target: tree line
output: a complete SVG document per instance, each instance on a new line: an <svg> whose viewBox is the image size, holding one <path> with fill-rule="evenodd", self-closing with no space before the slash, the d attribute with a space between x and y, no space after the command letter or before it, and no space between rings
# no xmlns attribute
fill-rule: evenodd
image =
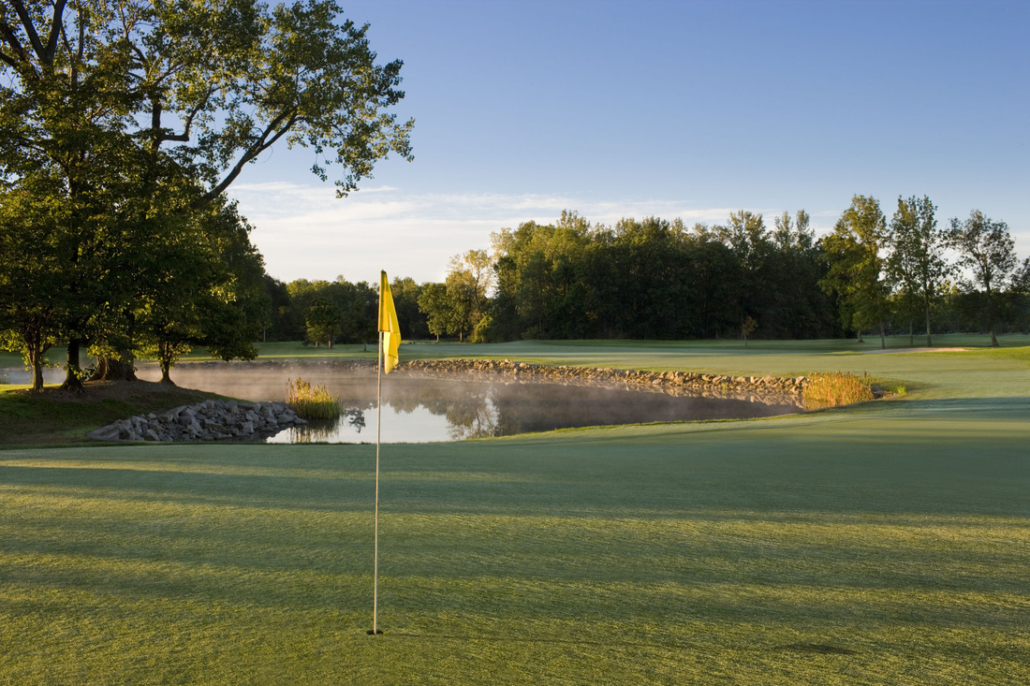
<svg viewBox="0 0 1030 686"><path fill-rule="evenodd" d="M804 210L775 217L770 228L762 215L743 210L731 213L726 224L686 226L680 219L624 219L613 226L593 225L575 212L564 212L553 225L530 222L492 234L493 251L472 250L451 259L444 282L416 284L411 278L396 278L391 286L406 339L447 336L478 342L526 339L703 339L729 338L802 339L868 335L909 334L914 345L917 330L929 346L935 331L989 331L995 345L997 332L1030 329L1030 259L1018 262L1009 227L974 210L966 220L951 219L946 228L938 225L935 206L927 197L900 198L889 221L874 198L857 195L827 235L817 239ZM366 283L350 284L341 277L334 282L297 280L287 285L268 279L269 293L277 312L270 334L274 340L305 339L313 344L373 341L377 292Z"/></svg>
<svg viewBox="0 0 1030 686"><path fill-rule="evenodd" d="M875 198L856 195L828 235L817 239L804 210L775 217L770 228L762 215L743 210L731 213L726 224L686 226L680 219L624 219L613 226L593 225L574 212L566 212L553 224L528 223L493 234L492 277L472 309L457 306L457 283L475 283L469 266L487 255L476 250L452 261L446 283L434 286L439 293L455 292L455 297L420 302L426 315L444 322L433 333L471 333L475 340L614 338L657 339L761 338L797 339L876 335L908 333L913 341L917 330L931 346L933 331L987 331L997 346L997 332L1030 330L1030 258L1019 263L1008 226L974 209L967 218L939 226L935 205L926 197L900 198L889 221ZM457 311L472 311L472 317L455 317Z"/></svg>

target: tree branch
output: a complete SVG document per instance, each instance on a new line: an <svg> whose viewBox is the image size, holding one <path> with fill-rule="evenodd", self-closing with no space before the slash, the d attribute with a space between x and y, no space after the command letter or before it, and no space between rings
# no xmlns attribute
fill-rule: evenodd
<svg viewBox="0 0 1030 686"><path fill-rule="evenodd" d="M269 123L262 134L252 146L248 148L222 181L205 194L194 204L195 208L208 204L228 188L239 175L245 165L262 152L270 147L291 129L300 119L295 110L291 109L281 113ZM269 135L275 132L269 140Z"/></svg>
<svg viewBox="0 0 1030 686"><path fill-rule="evenodd" d="M0 35L9 46L14 53L16 58L19 57L24 58L25 50L18 40L13 28L0 18ZM11 62L12 67L17 63Z"/></svg>
<svg viewBox="0 0 1030 686"><path fill-rule="evenodd" d="M40 60L44 64L51 65L45 60L46 52L44 46L40 40L35 28L22 0L10 0L13 5L33 49Z"/></svg>
<svg viewBox="0 0 1030 686"><path fill-rule="evenodd" d="M63 12L66 4L66 0L57 0L54 9L50 33L45 51L48 64L52 64L54 60L59 35L62 31L63 23Z"/></svg>
<svg viewBox="0 0 1030 686"><path fill-rule="evenodd" d="M201 112L217 89L213 88L207 91L203 97L185 118L183 132L178 134L172 134L162 135L161 120L163 109L160 101L153 101L152 123L153 137L153 147L155 151L164 141L184 142L189 143L192 125L197 115Z"/></svg>
<svg viewBox="0 0 1030 686"><path fill-rule="evenodd" d="M4 52L0 51L0 62L4 62L13 68L17 68L17 62L13 58L8 56Z"/></svg>

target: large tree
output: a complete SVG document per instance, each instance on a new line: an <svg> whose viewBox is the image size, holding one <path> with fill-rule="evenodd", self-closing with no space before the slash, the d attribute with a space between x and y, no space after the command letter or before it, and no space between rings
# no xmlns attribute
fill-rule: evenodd
<svg viewBox="0 0 1030 686"><path fill-rule="evenodd" d="M1014 248L1014 243L1006 223L992 220L978 210L972 210L968 219L961 222L956 218L951 219L948 239L950 246L959 252L959 264L970 269L976 282L983 288L984 310L991 336L992 347L999 347L996 335L996 303L999 287L1019 263Z"/></svg>
<svg viewBox="0 0 1030 686"><path fill-rule="evenodd" d="M885 348L885 322L887 315L887 288L882 276L884 258L880 254L885 240L886 220L876 199L869 196L855 195L850 206L836 223L833 232L821 240L829 265L828 273L820 282L825 291L837 293L842 324L856 332L861 340L862 331L874 328L878 329L881 341L881 348Z"/></svg>
<svg viewBox="0 0 1030 686"><path fill-rule="evenodd" d="M739 270L739 278L735 280L736 291L734 299L736 308L737 325L746 345L748 334L759 327L759 322L755 317L759 315L771 285L768 272L769 261L773 246L762 215L745 210L741 210L730 214L728 226L718 229L726 243L734 254Z"/></svg>
<svg viewBox="0 0 1030 686"><path fill-rule="evenodd" d="M931 308L945 279L950 274L950 267L943 254L947 244L945 233L937 227L935 212L936 208L928 197L918 198L914 196L906 200L899 197L897 209L892 218L888 237L891 253L886 262L886 270L890 279L900 287L902 299L918 301L925 320L926 346L931 346Z"/></svg>
<svg viewBox="0 0 1030 686"><path fill-rule="evenodd" d="M487 312L487 293L492 283L493 273L493 263L487 252L482 250L472 250L452 258L445 281L446 297L452 313L450 333L457 333L460 340L474 331L477 325Z"/></svg>
<svg viewBox="0 0 1030 686"><path fill-rule="evenodd" d="M62 221L58 205L37 202L51 190L43 184L0 192L0 346L22 353L26 364L32 373L32 391L40 391L43 387L44 354L58 342L67 304L60 288L66 276L66 262L61 259L62 247L55 242L54 224Z"/></svg>
<svg viewBox="0 0 1030 686"><path fill-rule="evenodd" d="M58 178L66 215L58 228L70 238L65 259L73 268L64 289L70 305L62 328L69 341L69 381L77 373L80 343L103 336L93 309L107 301L104 284L91 277L112 271L101 259L123 260L122 245L108 238L123 235L123 208L135 208L167 186L182 187L191 209L200 209L220 198L247 165L278 142L313 148L317 160L311 169L325 181L330 165L340 165L337 194L344 195L371 173L375 161L393 152L410 159L409 134L412 122L399 123L387 110L404 96L398 89L400 61L377 65L363 27L341 18L339 6L331 0L310 0L272 7L249 0L0 0L0 173L0 182L13 187L40 173Z"/></svg>

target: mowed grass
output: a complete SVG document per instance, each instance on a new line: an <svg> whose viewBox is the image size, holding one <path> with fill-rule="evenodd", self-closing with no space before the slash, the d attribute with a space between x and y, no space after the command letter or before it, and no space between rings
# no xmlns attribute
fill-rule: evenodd
<svg viewBox="0 0 1030 686"><path fill-rule="evenodd" d="M569 364L586 358L607 366L731 369L747 372L842 370L903 380L914 389L902 399L770 420L590 429L464 443L383 446L379 624L385 635L370 638L374 446L149 446L7 449L0 454L0 683L399 684L513 683L1026 684L1030 676L1030 349L878 356L826 351L693 349L689 346L562 346L526 343L487 349L491 355Z"/></svg>

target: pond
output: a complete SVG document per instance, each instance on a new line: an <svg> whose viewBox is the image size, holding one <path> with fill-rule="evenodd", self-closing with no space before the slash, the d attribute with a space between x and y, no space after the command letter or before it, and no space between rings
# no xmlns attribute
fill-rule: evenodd
<svg viewBox="0 0 1030 686"><path fill-rule="evenodd" d="M524 381L477 381L448 378L420 378L393 373L383 378L382 442L389 443L447 441L545 431L562 428L654 422L765 417L798 412L802 408L791 403L771 404L738 399L672 396L661 393ZM376 378L373 372L336 369L320 366L292 368L234 365L227 366L185 365L173 369L172 376L177 385L254 401L285 399L288 380L300 376L314 384L323 384L341 400L342 415L334 420L286 430L265 440L278 443L327 442L333 443L376 442ZM147 365L137 372L141 379L155 381L161 377L156 367Z"/></svg>

